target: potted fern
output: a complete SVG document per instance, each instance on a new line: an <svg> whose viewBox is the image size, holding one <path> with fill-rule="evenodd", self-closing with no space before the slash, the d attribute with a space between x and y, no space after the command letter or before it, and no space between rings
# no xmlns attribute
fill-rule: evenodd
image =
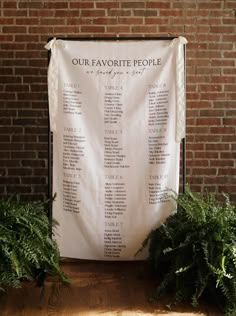
<svg viewBox="0 0 236 316"><path fill-rule="evenodd" d="M20 203L11 198L6 200L0 200L0 290L4 290L10 287L20 287L23 280L35 280L39 283L43 280L48 273L56 276L64 282L67 282L67 278L60 269L59 264L59 253L57 245L55 241L51 239L51 226L48 219L45 202Z"/></svg>
<svg viewBox="0 0 236 316"><path fill-rule="evenodd" d="M166 222L157 229L151 232L144 242L143 247L149 246L149 260L153 271L159 284L156 290L156 298L171 292L174 296L173 301L175 304L182 301L190 301L195 308L197 306L200 298L210 299L217 303L227 316L236 316L236 207L230 204L229 198L225 195L225 203L218 203L215 194L200 195L192 192L188 187L185 193L176 198L178 207L177 212L168 218Z"/></svg>

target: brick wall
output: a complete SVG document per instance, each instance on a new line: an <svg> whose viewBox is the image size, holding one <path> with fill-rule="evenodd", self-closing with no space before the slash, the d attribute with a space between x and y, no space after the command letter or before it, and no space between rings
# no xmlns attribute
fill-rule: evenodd
<svg viewBox="0 0 236 316"><path fill-rule="evenodd" d="M1 0L0 31L0 158L0 196L16 192L26 199L43 198L47 190L47 82L47 53L44 46L48 38L54 36L66 37L135 36L185 36L189 42L187 49L187 182L198 191L207 190L230 193L236 201L236 91L236 0L170 0L130 1L124 0L102 1L61 1L17 0L13 1Z"/></svg>

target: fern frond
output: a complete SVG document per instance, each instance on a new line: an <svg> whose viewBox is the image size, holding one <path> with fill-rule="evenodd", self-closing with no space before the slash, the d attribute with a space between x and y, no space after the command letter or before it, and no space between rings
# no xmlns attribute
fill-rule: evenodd
<svg viewBox="0 0 236 316"><path fill-rule="evenodd" d="M175 292L175 302L187 299L191 301L192 305L197 306L199 298L209 291L219 304L223 304L225 311L230 310L231 316L235 307L236 295L236 206L229 203L230 199L226 196L225 203L217 202L215 194L201 194L192 192L187 186L186 193L178 196L177 200L178 206L177 213L169 217L163 225L149 235L149 259L157 274L158 280L161 276L161 282L157 289L158 292L165 293L171 289Z"/></svg>
<svg viewBox="0 0 236 316"><path fill-rule="evenodd" d="M51 239L51 227L45 209L45 203L39 202L21 203L11 198L7 200L0 200L0 288L15 287L19 287L23 279L31 280L37 278L38 270L46 270L58 276L64 282L68 281L66 277L61 271L59 265L60 257L59 250L55 241Z"/></svg>

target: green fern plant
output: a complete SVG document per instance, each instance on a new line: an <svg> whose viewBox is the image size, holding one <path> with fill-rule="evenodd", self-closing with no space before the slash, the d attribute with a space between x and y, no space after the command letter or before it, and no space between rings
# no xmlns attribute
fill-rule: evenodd
<svg viewBox="0 0 236 316"><path fill-rule="evenodd" d="M20 203L11 198L6 200L0 200L0 290L4 290L9 287L21 287L21 280L33 280L40 281L41 275L47 273L57 276L62 282L68 282L67 278L60 269L59 262L60 259L59 252L56 242L51 237L51 226L48 219L47 212L47 204L42 202Z"/></svg>
<svg viewBox="0 0 236 316"><path fill-rule="evenodd" d="M236 207L230 204L228 196L225 196L225 203L218 203L215 194L206 194L205 196L192 192L187 186L186 193L176 197L178 208L177 212L168 218L166 222L157 229L151 232L144 242L143 247L149 246L149 260L154 273L159 283L156 293L157 298L164 294L170 293L174 293L174 304L183 301L191 301L192 305L196 308L201 297L210 298L217 302L224 311L226 316L236 316Z"/></svg>

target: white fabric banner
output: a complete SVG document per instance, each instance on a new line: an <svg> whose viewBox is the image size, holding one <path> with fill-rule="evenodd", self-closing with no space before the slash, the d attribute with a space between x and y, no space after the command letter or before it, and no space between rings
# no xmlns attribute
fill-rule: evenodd
<svg viewBox="0 0 236 316"><path fill-rule="evenodd" d="M101 260L137 260L146 258L145 252L135 256L143 241L150 231L160 225L175 209L175 203L169 196L170 189L178 193L179 173L180 139L184 136L185 126L184 60L183 45L187 41L181 37L173 40L136 40L118 41L52 40L45 47L51 50L48 78L50 123L53 133L53 191L56 195L56 200L53 204L53 216L59 223L58 233L56 237L62 257Z"/></svg>

